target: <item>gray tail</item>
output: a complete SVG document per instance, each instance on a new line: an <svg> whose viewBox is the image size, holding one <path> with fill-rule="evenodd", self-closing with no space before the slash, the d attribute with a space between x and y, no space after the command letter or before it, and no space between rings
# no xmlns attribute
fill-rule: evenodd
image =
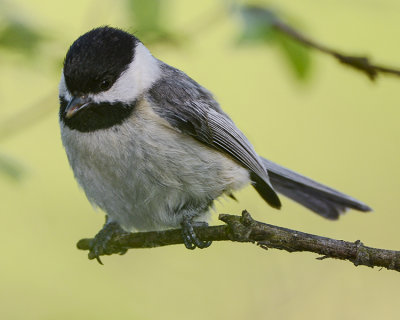
<svg viewBox="0 0 400 320"><path fill-rule="evenodd" d="M268 171L271 183L276 191L297 202L318 214L328 219L335 220L339 218L339 215L345 212L349 208L365 212L373 210L369 206L349 196L323 185L272 162L264 158L261 158L265 167Z"/></svg>

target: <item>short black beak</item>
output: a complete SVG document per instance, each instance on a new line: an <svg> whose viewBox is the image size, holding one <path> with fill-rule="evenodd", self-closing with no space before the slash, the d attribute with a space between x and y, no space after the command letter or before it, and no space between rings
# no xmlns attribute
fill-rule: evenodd
<svg viewBox="0 0 400 320"><path fill-rule="evenodd" d="M66 118L68 119L72 117L78 112L87 106L91 103L91 99L87 96L73 96L71 100L69 102L64 112Z"/></svg>

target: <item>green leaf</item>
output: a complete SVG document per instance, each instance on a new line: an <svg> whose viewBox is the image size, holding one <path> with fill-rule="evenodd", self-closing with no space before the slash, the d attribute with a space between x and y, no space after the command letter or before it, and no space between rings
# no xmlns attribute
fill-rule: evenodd
<svg viewBox="0 0 400 320"><path fill-rule="evenodd" d="M44 40L44 37L32 27L22 22L14 20L8 19L5 24L0 30L0 47L20 51L27 54L32 54L38 46L41 41Z"/></svg>
<svg viewBox="0 0 400 320"><path fill-rule="evenodd" d="M308 49L287 35L283 33L278 32L277 34L276 41L279 47L282 51L289 65L294 72L298 79L305 80L310 74L312 63L312 61L309 49Z"/></svg>
<svg viewBox="0 0 400 320"><path fill-rule="evenodd" d="M166 10L163 6L169 5L168 2L163 2L159 0L127 0L132 21L133 21L135 28L141 40L147 44L156 43L167 43L176 45L180 43L180 40L178 36L168 30L165 26L166 24L162 22L163 14Z"/></svg>
<svg viewBox="0 0 400 320"><path fill-rule="evenodd" d="M265 42L274 39L276 31L274 27L274 23L277 18L274 12L268 9L262 7L250 5L244 5L239 7L239 12L243 22L243 27L242 32L239 38L239 42Z"/></svg>
<svg viewBox="0 0 400 320"><path fill-rule="evenodd" d="M252 5L239 6L239 11L243 21L243 26L242 33L239 39L239 43L248 42L254 42L263 44L276 45L280 49L294 74L299 80L304 80L310 75L311 67L311 56L308 48L305 47L275 27L279 23L283 23L280 17L273 11L264 7Z"/></svg>
<svg viewBox="0 0 400 320"><path fill-rule="evenodd" d="M135 26L141 30L151 31L160 30L161 5L160 0L128 0L129 8L130 6L130 11L134 20Z"/></svg>
<svg viewBox="0 0 400 320"><path fill-rule="evenodd" d="M21 165L13 159L9 157L2 154L0 154L0 172L9 178L13 179L14 180L21 180L25 172L24 171Z"/></svg>

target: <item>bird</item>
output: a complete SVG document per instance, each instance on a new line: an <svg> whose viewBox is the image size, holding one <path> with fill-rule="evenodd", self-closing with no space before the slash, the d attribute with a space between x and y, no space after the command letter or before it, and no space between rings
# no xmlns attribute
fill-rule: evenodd
<svg viewBox="0 0 400 320"><path fill-rule="evenodd" d="M222 109L212 93L183 72L154 57L142 42L134 35L121 29L108 26L101 26L88 31L72 43L65 56L59 88L59 120L62 142L75 178L92 204L105 212L107 220L92 242L89 257L97 259L101 263L100 256L105 253L113 236L128 232L161 230L181 227L184 246L189 249L210 247L211 242L200 240L195 231L197 226L207 226L214 200L225 195L234 198L234 192L248 185L252 185L258 193L271 207L278 209L282 206L278 193L289 198L325 218L335 220L348 209L366 212L372 209L362 202L277 164L258 155L251 143Z"/></svg>

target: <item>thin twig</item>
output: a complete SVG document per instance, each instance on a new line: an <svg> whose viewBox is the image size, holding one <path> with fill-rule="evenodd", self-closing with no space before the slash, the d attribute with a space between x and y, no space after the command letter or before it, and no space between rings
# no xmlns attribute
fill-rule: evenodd
<svg viewBox="0 0 400 320"><path fill-rule="evenodd" d="M344 54L336 50L321 44L315 41L303 34L293 28L279 19L274 19L273 25L276 29L290 37L296 41L306 46L317 50L324 53L332 56L342 63L348 66L356 69L366 74L371 80L375 80L379 73L385 73L400 76L400 70L392 68L382 66L371 63L368 57L362 56L355 56Z"/></svg>
<svg viewBox="0 0 400 320"><path fill-rule="evenodd" d="M370 267L382 267L392 270L400 271L400 251L395 251L383 249L378 249L365 246L361 241L350 242L323 237L267 224L254 220L247 211L243 211L242 217L224 214L219 216L219 219L226 223L226 225L196 228L196 232L200 239L204 241L223 241L246 242L254 243L264 249L274 248L291 252L307 251L316 253L320 255L319 260L332 258L351 261L355 266L362 265ZM180 229L153 232L128 233L112 238L107 250L109 254L118 253L127 249L140 248L150 248L178 244L182 244L183 241ZM93 239L82 239L77 244L78 249L85 250L90 250Z"/></svg>

